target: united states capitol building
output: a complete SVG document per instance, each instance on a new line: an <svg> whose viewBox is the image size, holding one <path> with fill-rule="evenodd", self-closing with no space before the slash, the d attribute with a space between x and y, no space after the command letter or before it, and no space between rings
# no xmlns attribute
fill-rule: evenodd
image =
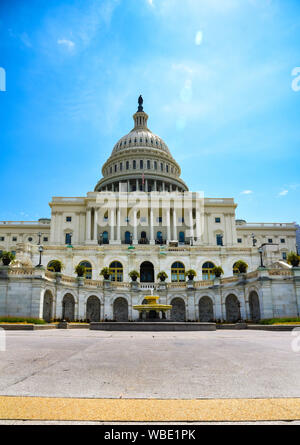
<svg viewBox="0 0 300 445"><path fill-rule="evenodd" d="M136 304L142 304L150 289L154 288L162 303L173 305L168 317L176 321L251 320L281 316L298 316L300 309L300 274L298 268L292 268L285 262L288 252L296 250L296 227L294 223L253 223L235 219L237 205L233 198L205 198L203 193L189 191L188 186L181 178L181 170L165 142L148 128L148 117L143 108L143 101L140 96L137 112L133 116L134 128L116 143L109 158L102 167L102 176L92 191L81 197L53 197L50 203L51 219L43 218L33 222L19 221L4 221L0 223L0 251L13 251L17 259L8 267L2 266L0 270L0 315L40 317L48 320L57 319L101 321L108 320L136 320L139 314L132 308ZM235 265L241 259L249 266L246 274L239 274ZM77 278L75 268L79 263L86 267L86 276L81 279ZM53 260L59 260L65 265L61 273L55 272L52 266ZM194 280L188 280L184 272L193 268L197 274ZM110 279L105 281L100 273L103 267L109 267ZM135 270L141 275L137 282L132 282L128 273ZM215 277L214 266L222 266L224 273L221 278ZM158 281L157 274L164 270L168 277L165 282Z"/></svg>

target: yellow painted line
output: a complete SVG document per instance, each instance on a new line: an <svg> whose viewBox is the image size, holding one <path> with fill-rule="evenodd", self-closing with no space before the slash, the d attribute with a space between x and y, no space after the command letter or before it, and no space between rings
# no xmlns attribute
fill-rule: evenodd
<svg viewBox="0 0 300 445"><path fill-rule="evenodd" d="M0 396L0 419L50 420L95 421L134 421L141 422L152 421L156 422L161 421L260 421L285 420L300 420L300 398L256 399L202 399L198 400L158 399L95 399L73 398L25 397Z"/></svg>

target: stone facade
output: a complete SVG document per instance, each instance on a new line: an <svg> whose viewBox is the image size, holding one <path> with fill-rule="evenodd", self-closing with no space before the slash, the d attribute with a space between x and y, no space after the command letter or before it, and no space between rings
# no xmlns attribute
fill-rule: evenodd
<svg viewBox="0 0 300 445"><path fill-rule="evenodd" d="M81 282L76 278L50 272L42 268L24 268L0 267L0 316L20 316L55 319L102 321L107 320L125 321L138 320L138 312L132 306L142 303L149 290L142 287L140 283L124 283L88 280ZM181 283L155 284L155 293L160 296L160 303L173 305L172 311L167 313L167 318L177 321L203 321L222 320L235 322L241 319L256 321L260 318L287 317L298 317L300 309L300 267L289 270L271 269L259 269L248 274L210 281L200 281Z"/></svg>

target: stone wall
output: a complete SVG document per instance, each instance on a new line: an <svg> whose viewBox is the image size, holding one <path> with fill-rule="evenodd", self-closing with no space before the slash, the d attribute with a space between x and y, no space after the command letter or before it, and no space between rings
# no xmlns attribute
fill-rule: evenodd
<svg viewBox="0 0 300 445"><path fill-rule="evenodd" d="M79 281L75 278L46 271L42 268L18 268L0 267L0 316L16 316L45 318L47 321L52 318L60 319L64 317L70 320L116 320L121 321L138 319L138 312L134 310L133 306L142 303L149 290L143 288L138 284L96 281L91 280ZM173 309L167 313L167 318L179 321L204 321L219 320L236 321L240 319L253 320L276 317L294 317L299 316L300 304L300 267L292 270L275 270L261 269L242 276L223 279L217 279L212 282L199 281L184 283L155 284L155 294L160 296L160 304L173 304Z"/></svg>

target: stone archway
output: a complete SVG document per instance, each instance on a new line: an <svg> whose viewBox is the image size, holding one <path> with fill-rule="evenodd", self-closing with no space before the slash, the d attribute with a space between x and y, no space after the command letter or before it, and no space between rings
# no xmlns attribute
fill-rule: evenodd
<svg viewBox="0 0 300 445"><path fill-rule="evenodd" d="M240 304L237 297L233 294L231 294L227 296L225 304L226 308L226 321L235 323L236 322L241 319L240 308Z"/></svg>
<svg viewBox="0 0 300 445"><path fill-rule="evenodd" d="M200 322L210 322L214 320L213 302L211 298L207 296L202 296L199 302L199 318Z"/></svg>
<svg viewBox="0 0 300 445"><path fill-rule="evenodd" d="M47 322L49 323L51 320L53 316L53 296L50 290L46 290L44 294L43 305L43 319Z"/></svg>
<svg viewBox="0 0 300 445"><path fill-rule="evenodd" d="M154 267L152 263L148 261L144 261L140 266L140 282L154 282Z"/></svg>
<svg viewBox="0 0 300 445"><path fill-rule="evenodd" d="M114 320L121 322L125 322L128 321L128 303L126 299L122 297L119 297L114 300L113 306L113 310Z"/></svg>
<svg viewBox="0 0 300 445"><path fill-rule="evenodd" d="M255 322L259 321L261 318L260 308L259 299L258 295L256 291L251 291L250 295L249 296L249 303L250 315L250 319Z"/></svg>
<svg viewBox="0 0 300 445"><path fill-rule="evenodd" d="M66 320L67 321L74 321L75 315L75 301L73 295L68 293L64 296L62 304L62 318Z"/></svg>
<svg viewBox="0 0 300 445"><path fill-rule="evenodd" d="M87 301L86 310L86 319L90 322L96 322L100 321L100 301L98 297L96 296L90 296Z"/></svg>
<svg viewBox="0 0 300 445"><path fill-rule="evenodd" d="M173 321L177 321L182 322L186 321L186 311L184 299L177 297L173 299L170 304L172 305L171 314L171 320Z"/></svg>

